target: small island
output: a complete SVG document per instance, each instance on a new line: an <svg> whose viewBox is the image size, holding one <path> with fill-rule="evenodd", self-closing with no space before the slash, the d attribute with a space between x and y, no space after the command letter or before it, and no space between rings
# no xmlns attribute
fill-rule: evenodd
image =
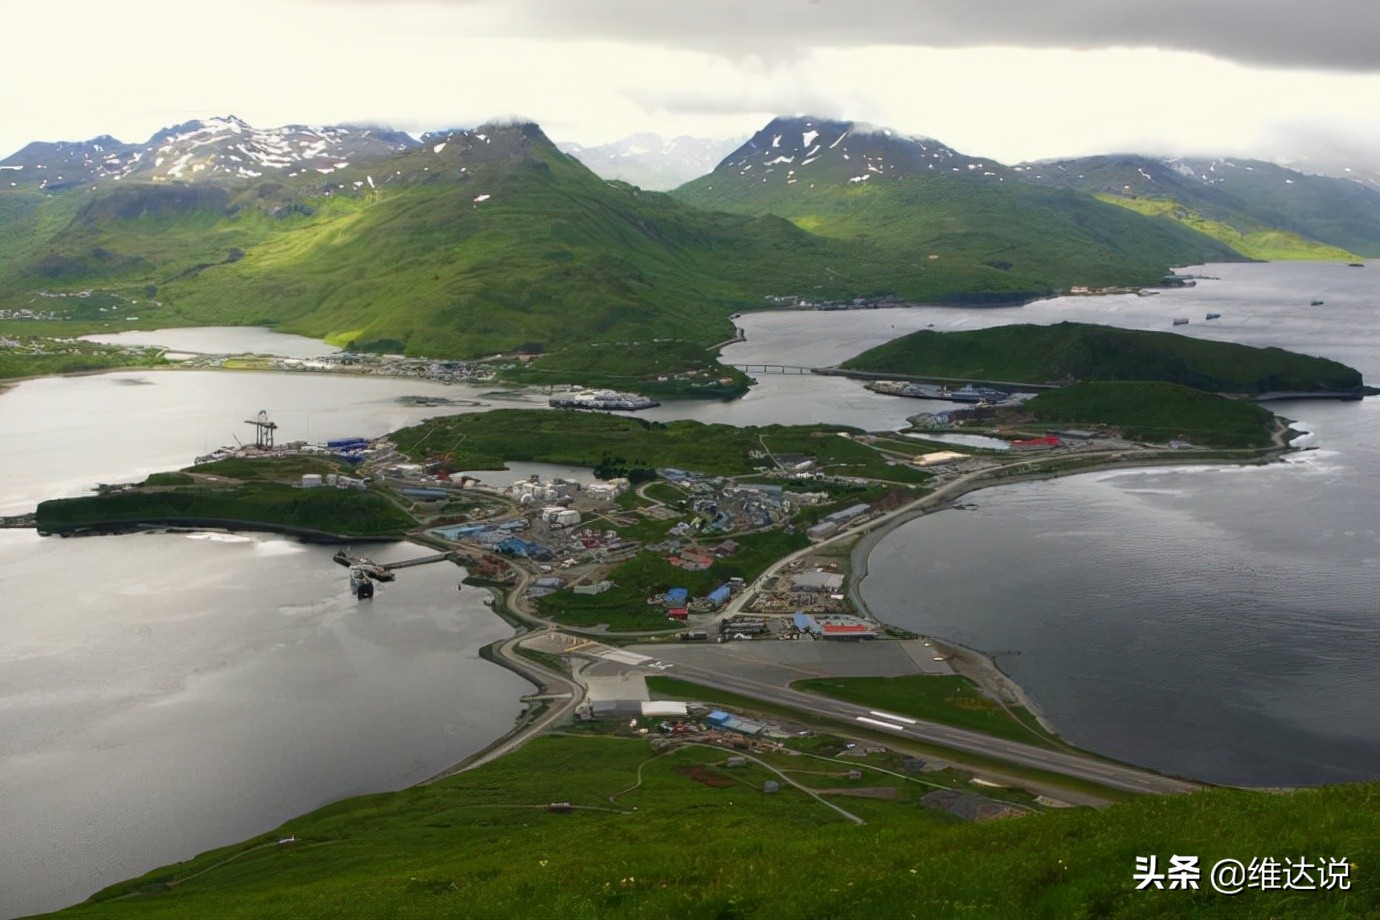
<svg viewBox="0 0 1380 920"><path fill-rule="evenodd" d="M1021 324L958 332L918 331L878 346L842 363L841 369L893 379L926 379L987 381L1048 387L1083 381L1158 381L1210 392L1260 398L1280 393L1303 393L1353 398L1369 394L1359 371L1335 361L1275 348L1263 348L1201 339L1164 332L1139 331L1085 323L1064 322L1048 326Z"/></svg>

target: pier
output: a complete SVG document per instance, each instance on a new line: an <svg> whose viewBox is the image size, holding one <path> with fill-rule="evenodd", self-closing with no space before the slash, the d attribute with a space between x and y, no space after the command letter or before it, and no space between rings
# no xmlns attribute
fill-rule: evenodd
<svg viewBox="0 0 1380 920"><path fill-rule="evenodd" d="M392 581L396 579L395 570L445 561L453 561L456 554L449 552L440 553L384 564L379 564L368 558L342 549L333 556L333 560L343 566L359 569L372 578L379 581Z"/></svg>
<svg viewBox="0 0 1380 920"><path fill-rule="evenodd" d="M401 561L383 564L381 568L387 571L440 562L454 560L456 554L449 552L445 552Z"/></svg>

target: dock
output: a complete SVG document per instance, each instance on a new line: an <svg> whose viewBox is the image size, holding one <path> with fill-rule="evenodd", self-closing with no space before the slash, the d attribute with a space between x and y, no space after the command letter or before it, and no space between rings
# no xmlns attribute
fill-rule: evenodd
<svg viewBox="0 0 1380 920"><path fill-rule="evenodd" d="M450 561L455 558L453 553L446 552L383 564L379 564L366 557L351 553L343 549L333 556L334 561L343 566L357 568L372 578L379 581L391 581L395 579L394 570L445 561Z"/></svg>
<svg viewBox="0 0 1380 920"><path fill-rule="evenodd" d="M428 564L453 560L456 554L449 552L435 554L381 565L384 570L388 571Z"/></svg>

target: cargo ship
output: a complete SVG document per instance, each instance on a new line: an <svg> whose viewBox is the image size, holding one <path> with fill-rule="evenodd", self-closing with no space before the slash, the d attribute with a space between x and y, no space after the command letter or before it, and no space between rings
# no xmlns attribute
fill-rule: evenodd
<svg viewBox="0 0 1380 920"><path fill-rule="evenodd" d="M1185 325L1189 323L1189 319L1185 317L1181 317L1173 319L1172 324L1175 326Z"/></svg>
<svg viewBox="0 0 1380 920"><path fill-rule="evenodd" d="M556 395L549 398L549 406L556 408L569 408L610 411L632 411L660 406L659 402L637 394L623 393L611 390L602 389L578 391L564 395Z"/></svg>
<svg viewBox="0 0 1380 920"><path fill-rule="evenodd" d="M1210 312L1206 314L1205 319L1210 321L1211 320L1219 319L1222 314L1217 312Z"/></svg>

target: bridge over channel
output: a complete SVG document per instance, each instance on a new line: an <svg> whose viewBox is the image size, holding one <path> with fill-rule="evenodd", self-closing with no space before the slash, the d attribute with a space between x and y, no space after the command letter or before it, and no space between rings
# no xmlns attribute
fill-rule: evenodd
<svg viewBox="0 0 1380 920"><path fill-rule="evenodd" d="M727 365L749 374L773 374L804 375L818 372L818 368L796 365L772 363L735 363Z"/></svg>

